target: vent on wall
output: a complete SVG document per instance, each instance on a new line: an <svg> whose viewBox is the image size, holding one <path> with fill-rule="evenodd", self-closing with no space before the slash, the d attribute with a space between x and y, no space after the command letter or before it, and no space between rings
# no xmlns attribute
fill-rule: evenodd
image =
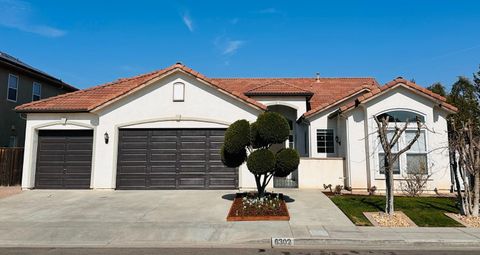
<svg viewBox="0 0 480 255"><path fill-rule="evenodd" d="M173 85L173 101L176 102L183 102L185 99L185 84L181 82L175 82Z"/></svg>

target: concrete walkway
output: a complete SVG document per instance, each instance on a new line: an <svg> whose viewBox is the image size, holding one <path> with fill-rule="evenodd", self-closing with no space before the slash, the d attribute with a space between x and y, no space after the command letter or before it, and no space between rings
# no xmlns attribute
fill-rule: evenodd
<svg viewBox="0 0 480 255"><path fill-rule="evenodd" d="M475 229L459 228L421 228L398 229L366 227L356 227L347 218L327 197L317 190L281 190L286 195L291 218L289 222L282 221L272 222L226 222L225 219L235 191L66 191L34 190L0 199L0 247L9 246L35 247L40 246L153 247L184 246L207 246L230 247L234 246L265 247L269 246L271 237L293 237L297 246L315 246L329 247L350 245L355 247L364 246L382 247L386 244L403 247L413 245L446 245L480 247L480 231Z"/></svg>

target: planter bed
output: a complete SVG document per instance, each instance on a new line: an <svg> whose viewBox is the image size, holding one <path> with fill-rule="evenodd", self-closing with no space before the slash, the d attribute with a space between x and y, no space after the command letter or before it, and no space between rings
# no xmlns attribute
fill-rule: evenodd
<svg viewBox="0 0 480 255"><path fill-rule="evenodd" d="M237 193L227 216L227 221L289 221L290 218L288 210L284 200L283 194L267 193L264 198L257 198L255 193Z"/></svg>

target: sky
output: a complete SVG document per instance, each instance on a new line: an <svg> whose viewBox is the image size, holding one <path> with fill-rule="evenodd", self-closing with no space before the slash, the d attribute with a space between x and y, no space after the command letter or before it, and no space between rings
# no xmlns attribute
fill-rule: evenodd
<svg viewBox="0 0 480 255"><path fill-rule="evenodd" d="M314 77L318 71L322 77L373 77L383 84L399 76L414 80L422 86L429 86L436 81L450 87L460 75L470 77L480 68L480 1L300 1L87 1L68 1L52 0L32 1L0 0L0 51L5 52L78 88L84 88L164 68L180 62L209 77Z"/></svg>

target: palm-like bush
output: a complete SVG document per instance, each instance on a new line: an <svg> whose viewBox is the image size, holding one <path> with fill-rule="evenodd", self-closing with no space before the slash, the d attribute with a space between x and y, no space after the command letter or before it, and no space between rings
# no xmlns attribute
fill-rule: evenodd
<svg viewBox="0 0 480 255"><path fill-rule="evenodd" d="M282 149L274 154L270 149L273 144L277 144L285 142L289 134L289 125L286 119L282 115L272 112L266 112L259 115L256 122L250 124L245 120L239 120L230 125L225 134L224 144L221 150L223 164L229 167L237 167L241 165L246 161L249 171L254 175L259 197L265 195L265 188L273 177L285 177L298 168L299 162L299 155L297 151L293 149ZM247 150L249 154L247 157Z"/></svg>

